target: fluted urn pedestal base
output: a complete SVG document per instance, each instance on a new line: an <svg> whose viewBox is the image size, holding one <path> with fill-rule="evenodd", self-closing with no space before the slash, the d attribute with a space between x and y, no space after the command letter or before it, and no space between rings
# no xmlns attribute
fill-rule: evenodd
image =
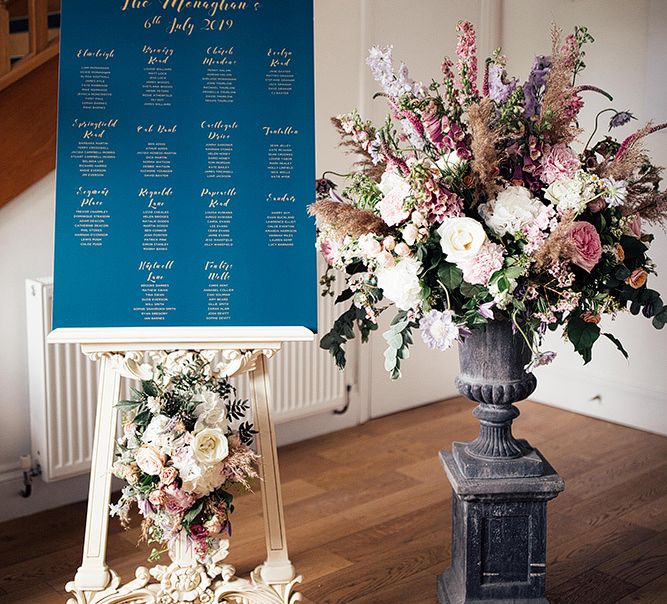
<svg viewBox="0 0 667 604"><path fill-rule="evenodd" d="M525 440L512 436L512 422L520 413L512 403L527 398L536 387L536 378L524 369L530 358L530 351L521 337L514 333L510 322L492 322L482 331L473 332L460 347L461 372L457 380L459 392L479 404L472 414L480 421L480 435L470 443L454 442L451 451L441 451L440 457L452 488L452 564L438 578L438 596L441 604L545 604L547 502L564 489L564 482L542 455Z"/></svg>

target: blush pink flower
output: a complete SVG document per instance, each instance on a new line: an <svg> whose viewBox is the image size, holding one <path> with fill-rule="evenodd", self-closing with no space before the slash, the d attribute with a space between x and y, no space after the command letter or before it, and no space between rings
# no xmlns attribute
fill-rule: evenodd
<svg viewBox="0 0 667 604"><path fill-rule="evenodd" d="M629 223L628 228L628 234L640 239L642 232L642 224L641 217L637 213L631 223Z"/></svg>
<svg viewBox="0 0 667 604"><path fill-rule="evenodd" d="M167 511L171 513L180 513L190 508L195 501L195 497L191 494L178 488L174 482L163 489L163 492L165 496L164 502L164 506Z"/></svg>
<svg viewBox="0 0 667 604"><path fill-rule="evenodd" d="M406 194L399 186L391 191L377 204L381 217L388 226L394 226L406 220L409 216L409 212L404 209L403 204Z"/></svg>
<svg viewBox="0 0 667 604"><path fill-rule="evenodd" d="M498 270L502 268L504 260L503 251L503 246L487 241L472 259L466 261L460 264L465 281L472 284L488 285L491 276Z"/></svg>
<svg viewBox="0 0 667 604"><path fill-rule="evenodd" d="M577 155L572 149L563 144L558 144L551 147L542 159L539 170L539 177L545 183L550 184L560 179L572 179L580 165Z"/></svg>
<svg viewBox="0 0 667 604"><path fill-rule="evenodd" d="M572 263L580 267L589 273L600 260L602 253L602 246L598 232L591 223L583 221L575 221L570 228L569 233L569 238L573 248L572 255L570 259Z"/></svg>
<svg viewBox="0 0 667 604"><path fill-rule="evenodd" d="M320 250L327 263L332 266L335 261L338 246L337 242L333 241L322 241L320 244Z"/></svg>

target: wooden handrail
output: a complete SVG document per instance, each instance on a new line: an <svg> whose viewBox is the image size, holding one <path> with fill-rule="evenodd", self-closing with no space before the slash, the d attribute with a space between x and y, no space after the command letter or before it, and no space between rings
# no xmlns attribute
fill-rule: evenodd
<svg viewBox="0 0 667 604"><path fill-rule="evenodd" d="M13 4L20 9L21 5L14 0L0 0L0 91L5 89L32 71L36 69L57 55L59 51L59 36L49 40L48 20L49 0L27 0L28 32L29 52L13 64L11 62L11 54L9 20L9 6ZM22 11L26 8L24 2Z"/></svg>
<svg viewBox="0 0 667 604"><path fill-rule="evenodd" d="M36 55L46 48L48 44L48 4L46 0L28 0L28 12L29 42L30 54Z"/></svg>
<svg viewBox="0 0 667 604"><path fill-rule="evenodd" d="M11 70L11 58L9 32L9 13L7 5L3 2L0 5L0 79Z"/></svg>

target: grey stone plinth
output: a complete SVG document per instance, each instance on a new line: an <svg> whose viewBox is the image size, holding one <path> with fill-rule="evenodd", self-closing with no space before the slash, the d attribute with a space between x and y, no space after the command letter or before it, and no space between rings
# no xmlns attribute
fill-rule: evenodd
<svg viewBox="0 0 667 604"><path fill-rule="evenodd" d="M500 604L545 604L547 502L564 489L563 481L542 455L525 440L515 438L512 433L512 421L519 416L519 409L512 404L528 397L536 388L536 378L525 369L532 353L521 335L515 332L510 321L493 321L482 330L474 330L460 346L460 373L456 381L460 393L479 404L472 413L480 422L480 435L471 442L454 442L451 451L442 451L440 456L453 490L452 535L452 564L438 578L438 596L441 604L495 603Z"/></svg>
<svg viewBox="0 0 667 604"><path fill-rule="evenodd" d="M537 450L532 450L541 459L544 469L543 476L522 478L469 478L464 476L451 452L442 450L440 457L453 489L452 534L452 566L441 574L438 580L438 596L441 604L466 604L494 602L500 604L547 603L545 595L546 553L546 525L547 502L564 489L563 481Z"/></svg>

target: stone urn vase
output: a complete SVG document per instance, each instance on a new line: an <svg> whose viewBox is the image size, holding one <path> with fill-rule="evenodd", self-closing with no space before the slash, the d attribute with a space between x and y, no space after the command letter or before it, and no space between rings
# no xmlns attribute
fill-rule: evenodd
<svg viewBox="0 0 667 604"><path fill-rule="evenodd" d="M525 399L536 389L536 377L524 369L531 359L531 351L521 334L514 331L511 321L492 321L483 329L473 331L460 345L460 373L456 381L460 393L478 404L473 413L480 423L479 436L470 442L454 442L451 450L441 451L440 456L453 490L452 539L452 565L438 578L438 596L442 604L474 602L521 603L545 603L546 545L546 503L564 489L563 481L541 454L525 440L514 438L511 424L520 414L514 403Z"/></svg>

